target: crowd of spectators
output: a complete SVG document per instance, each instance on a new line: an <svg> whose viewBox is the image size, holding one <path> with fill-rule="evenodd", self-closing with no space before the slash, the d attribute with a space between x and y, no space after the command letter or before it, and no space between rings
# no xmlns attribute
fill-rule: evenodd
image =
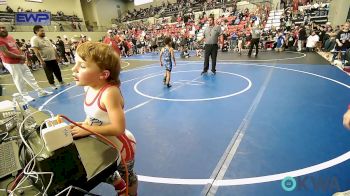
<svg viewBox="0 0 350 196"><path fill-rule="evenodd" d="M69 37L65 36L62 38L59 36L56 37L56 40L50 39L52 46L56 49L57 53L60 58L59 63L61 65L67 65L75 63L74 61L74 57L75 51L78 45L87 41L88 40L87 36L82 34L82 35L69 38ZM30 41L31 40L20 39L16 39L16 43L17 45L25 55L26 59L25 64L29 67L31 71L35 71L41 68L42 68L42 66L39 61L34 51L31 46ZM0 74L7 73L9 73L7 71L2 64L0 59Z"/></svg>
<svg viewBox="0 0 350 196"><path fill-rule="evenodd" d="M337 53L337 45L339 45L336 40L341 38L339 34L345 26L343 25L333 27L329 22L317 23L317 17L309 20L313 12L317 11L324 10L329 6L327 2L316 1L311 4L307 2L298 6L298 11L294 12L293 4L288 1L281 1L281 6L285 7L279 26L273 26L270 28L263 28L269 18L270 8L268 5L263 5L257 6L255 10L243 9L237 9L237 6L226 7L222 10L222 14L216 21L217 25L220 25L223 33L223 38L220 42L220 50L224 52L232 50L240 54L249 48L251 37L250 23L257 22L261 24L261 37L259 45L260 49L265 50L274 50L280 52L286 50L302 52L307 52L322 51L327 52L332 63L339 58L339 59L344 66L347 62L342 52ZM163 17L158 19L154 25L142 20L115 25L108 34L112 33L114 39L116 40L122 56L126 57L137 54L143 54L149 52L158 52L166 37L172 38L173 48L181 52L185 58L189 58L189 50L197 50L197 56L201 56L200 52L204 44L198 41L202 34L203 29L205 29L208 17L212 14L210 10L202 11L201 17L189 17L186 21L184 17L179 16L175 19ZM61 55L64 63L73 61L65 55ZM300 23L291 22L299 18L303 18ZM185 4L198 2L194 0L185 3ZM349 49L348 44L345 45L345 51ZM169 3L164 2L164 6L167 7ZM349 44L349 39L345 42ZM147 11L155 11L151 9Z"/></svg>

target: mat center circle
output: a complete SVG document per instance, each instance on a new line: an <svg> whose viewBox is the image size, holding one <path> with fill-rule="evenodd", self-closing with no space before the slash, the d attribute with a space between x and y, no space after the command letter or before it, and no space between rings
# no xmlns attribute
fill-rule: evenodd
<svg viewBox="0 0 350 196"><path fill-rule="evenodd" d="M222 99L235 96L243 93L251 88L252 83L249 79L244 76L231 72L217 71L217 75L210 75L210 74L202 76L199 75L202 70L187 70L185 71L180 71L172 72L172 81L173 86L169 89L162 87L156 89L159 91L153 92L147 92L147 86L144 82L148 80L152 80L152 87L154 84L160 84L163 74L154 75L144 78L136 83L134 87L135 92L142 96L152 99L167 101L187 102L194 101L206 101ZM204 98L200 96L204 90L206 91L210 91L213 96ZM190 73L195 71L196 75L191 74L183 75L185 74L178 75L181 73ZM185 93L178 93L179 90L183 90ZM139 90L141 89L146 89L146 90Z"/></svg>

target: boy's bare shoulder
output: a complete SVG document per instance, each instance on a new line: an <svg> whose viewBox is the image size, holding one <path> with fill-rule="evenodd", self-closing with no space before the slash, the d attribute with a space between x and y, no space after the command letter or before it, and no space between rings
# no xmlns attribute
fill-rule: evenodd
<svg viewBox="0 0 350 196"><path fill-rule="evenodd" d="M115 86L111 86L106 89L105 90L102 95L102 99L104 100L115 99L113 100L118 100L122 99L121 93L119 87Z"/></svg>
<svg viewBox="0 0 350 196"><path fill-rule="evenodd" d="M104 100L101 102L104 102L108 100L109 101L114 100L121 103L123 106L123 98L120 90L118 86L113 85L113 86L108 87L105 91L102 96L102 100Z"/></svg>
<svg viewBox="0 0 350 196"><path fill-rule="evenodd" d="M105 94L108 95L121 95L121 93L119 87L115 85L109 87L105 90Z"/></svg>

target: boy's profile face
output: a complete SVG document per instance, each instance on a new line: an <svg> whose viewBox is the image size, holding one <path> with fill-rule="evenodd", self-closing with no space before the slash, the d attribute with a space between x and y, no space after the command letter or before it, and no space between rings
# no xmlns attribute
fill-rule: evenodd
<svg viewBox="0 0 350 196"><path fill-rule="evenodd" d="M105 71L102 71L96 63L90 59L88 59L85 61L78 56L80 55L76 55L76 59L75 60L76 62L72 69L73 73L73 78L76 83L76 85L81 86L89 86L93 87L97 86L103 82L105 78Z"/></svg>

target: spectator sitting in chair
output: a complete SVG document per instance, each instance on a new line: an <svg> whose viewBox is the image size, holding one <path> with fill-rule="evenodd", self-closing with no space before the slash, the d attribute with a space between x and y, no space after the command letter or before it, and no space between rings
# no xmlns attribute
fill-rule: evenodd
<svg viewBox="0 0 350 196"><path fill-rule="evenodd" d="M14 12L12 8L8 6L7 5L6 10L8 13L13 13Z"/></svg>
<svg viewBox="0 0 350 196"><path fill-rule="evenodd" d="M184 46L182 50L180 55L182 59L183 58L189 58L190 56L188 51L186 47Z"/></svg>
<svg viewBox="0 0 350 196"><path fill-rule="evenodd" d="M282 32L280 32L276 34L277 38L276 45L276 50L277 52L281 52L285 49L283 48L284 46L285 40L284 36Z"/></svg>
<svg viewBox="0 0 350 196"><path fill-rule="evenodd" d="M341 60L342 64L345 64L345 53L350 47L350 33L349 28L350 30L350 26L349 22L346 22L343 27L343 29L339 31L336 37L336 42L335 51L333 55L332 62L333 65L334 63L334 61L338 55L339 51L340 52Z"/></svg>
<svg viewBox="0 0 350 196"><path fill-rule="evenodd" d="M310 51L314 51L314 50L316 46L316 44L319 40L319 36L314 32L316 31L312 31L311 35L307 38L306 48L308 49L305 49L309 52Z"/></svg>
<svg viewBox="0 0 350 196"><path fill-rule="evenodd" d="M228 52L228 50L229 44L227 40L224 40L224 42L222 48L222 52Z"/></svg>

